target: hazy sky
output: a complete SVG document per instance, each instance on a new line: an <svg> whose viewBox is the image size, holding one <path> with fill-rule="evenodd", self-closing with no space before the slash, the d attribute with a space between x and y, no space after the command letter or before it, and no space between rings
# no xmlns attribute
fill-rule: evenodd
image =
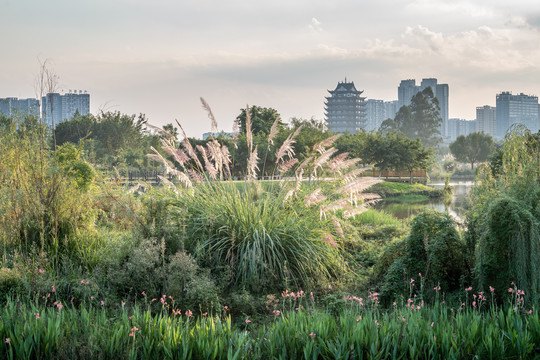
<svg viewBox="0 0 540 360"><path fill-rule="evenodd" d="M540 2L536 0L373 0L271 0L180 0L176 1L154 0L0 0L0 41L1 47L0 96L35 97L34 79L38 71L38 58L51 60L53 70L60 78L60 90L81 89L91 93L91 111L116 110L126 113L145 113L153 124L162 125L179 119L185 126L189 136L198 137L210 128L210 122L200 104L199 97L204 97L211 106L221 129L231 131L233 119L246 104L272 107L278 110L285 121L292 117L324 119L325 92L347 77L370 99L397 100L397 87L401 79L435 77L450 88L449 116L474 120L476 106L495 105L495 94L503 90L538 95L540 91Z"/></svg>

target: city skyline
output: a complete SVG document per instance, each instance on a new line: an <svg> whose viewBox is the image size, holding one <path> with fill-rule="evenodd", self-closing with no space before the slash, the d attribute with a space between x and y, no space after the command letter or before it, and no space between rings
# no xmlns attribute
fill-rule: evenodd
<svg viewBox="0 0 540 360"><path fill-rule="evenodd" d="M92 94L91 112L95 114L101 109L129 113L145 113L152 124L161 125L174 122L175 117L184 124L189 136L197 137L210 130L210 123L198 99L203 96L212 108L221 130L230 131L234 119L246 104L276 108L286 122L291 116L324 120L324 96L347 76L368 99L397 100L397 88L401 80L435 78L450 86L449 117L474 120L477 106L495 106L496 94L506 91L536 95L540 92L540 49L533 45L540 43L540 10L534 1L445 1L441 0L381 1L375 3L307 1L289 2L280 1L242 2L193 1L179 2L108 1L76 2L53 0L49 2L4 0L0 20L4 49L9 49L2 60L3 70L0 75L0 97L34 97L33 80L39 69L38 59L50 59L53 71L60 77L59 89L83 88Z"/></svg>

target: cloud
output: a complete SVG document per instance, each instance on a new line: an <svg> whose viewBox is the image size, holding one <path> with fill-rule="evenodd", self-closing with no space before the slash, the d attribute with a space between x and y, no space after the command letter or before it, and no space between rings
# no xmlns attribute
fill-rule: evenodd
<svg viewBox="0 0 540 360"><path fill-rule="evenodd" d="M320 21L314 17L311 20L311 24L309 25L309 29L314 32L316 33L320 33L323 32L322 26Z"/></svg>

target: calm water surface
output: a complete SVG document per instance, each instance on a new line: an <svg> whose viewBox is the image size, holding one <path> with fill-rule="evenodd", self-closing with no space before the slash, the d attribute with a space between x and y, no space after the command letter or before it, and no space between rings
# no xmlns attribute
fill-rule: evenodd
<svg viewBox="0 0 540 360"><path fill-rule="evenodd" d="M400 219L405 219L418 214L427 209L434 209L440 211L446 211L457 220L461 222L464 218L464 214L466 210L466 198L473 185L473 181L460 181L452 182L451 180L450 184L453 188L453 196L451 202L446 204L441 201L430 201L414 203L396 203L383 201L374 206L376 208L385 211ZM444 188L444 182L434 182L427 185L436 188Z"/></svg>

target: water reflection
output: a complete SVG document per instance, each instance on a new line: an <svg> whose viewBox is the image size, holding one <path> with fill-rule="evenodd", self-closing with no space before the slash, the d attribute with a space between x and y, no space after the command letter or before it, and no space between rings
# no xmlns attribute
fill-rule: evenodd
<svg viewBox="0 0 540 360"><path fill-rule="evenodd" d="M457 182L450 182L450 184L453 188L453 196L450 202L439 201L411 202L402 202L398 203L389 201L383 201L377 204L375 208L386 211L399 219L406 219L416 215L427 209L432 209L446 212L455 219L461 222L463 221L467 203L466 198L473 185L473 181L461 181ZM427 185L436 188L444 188L444 182L434 182Z"/></svg>

